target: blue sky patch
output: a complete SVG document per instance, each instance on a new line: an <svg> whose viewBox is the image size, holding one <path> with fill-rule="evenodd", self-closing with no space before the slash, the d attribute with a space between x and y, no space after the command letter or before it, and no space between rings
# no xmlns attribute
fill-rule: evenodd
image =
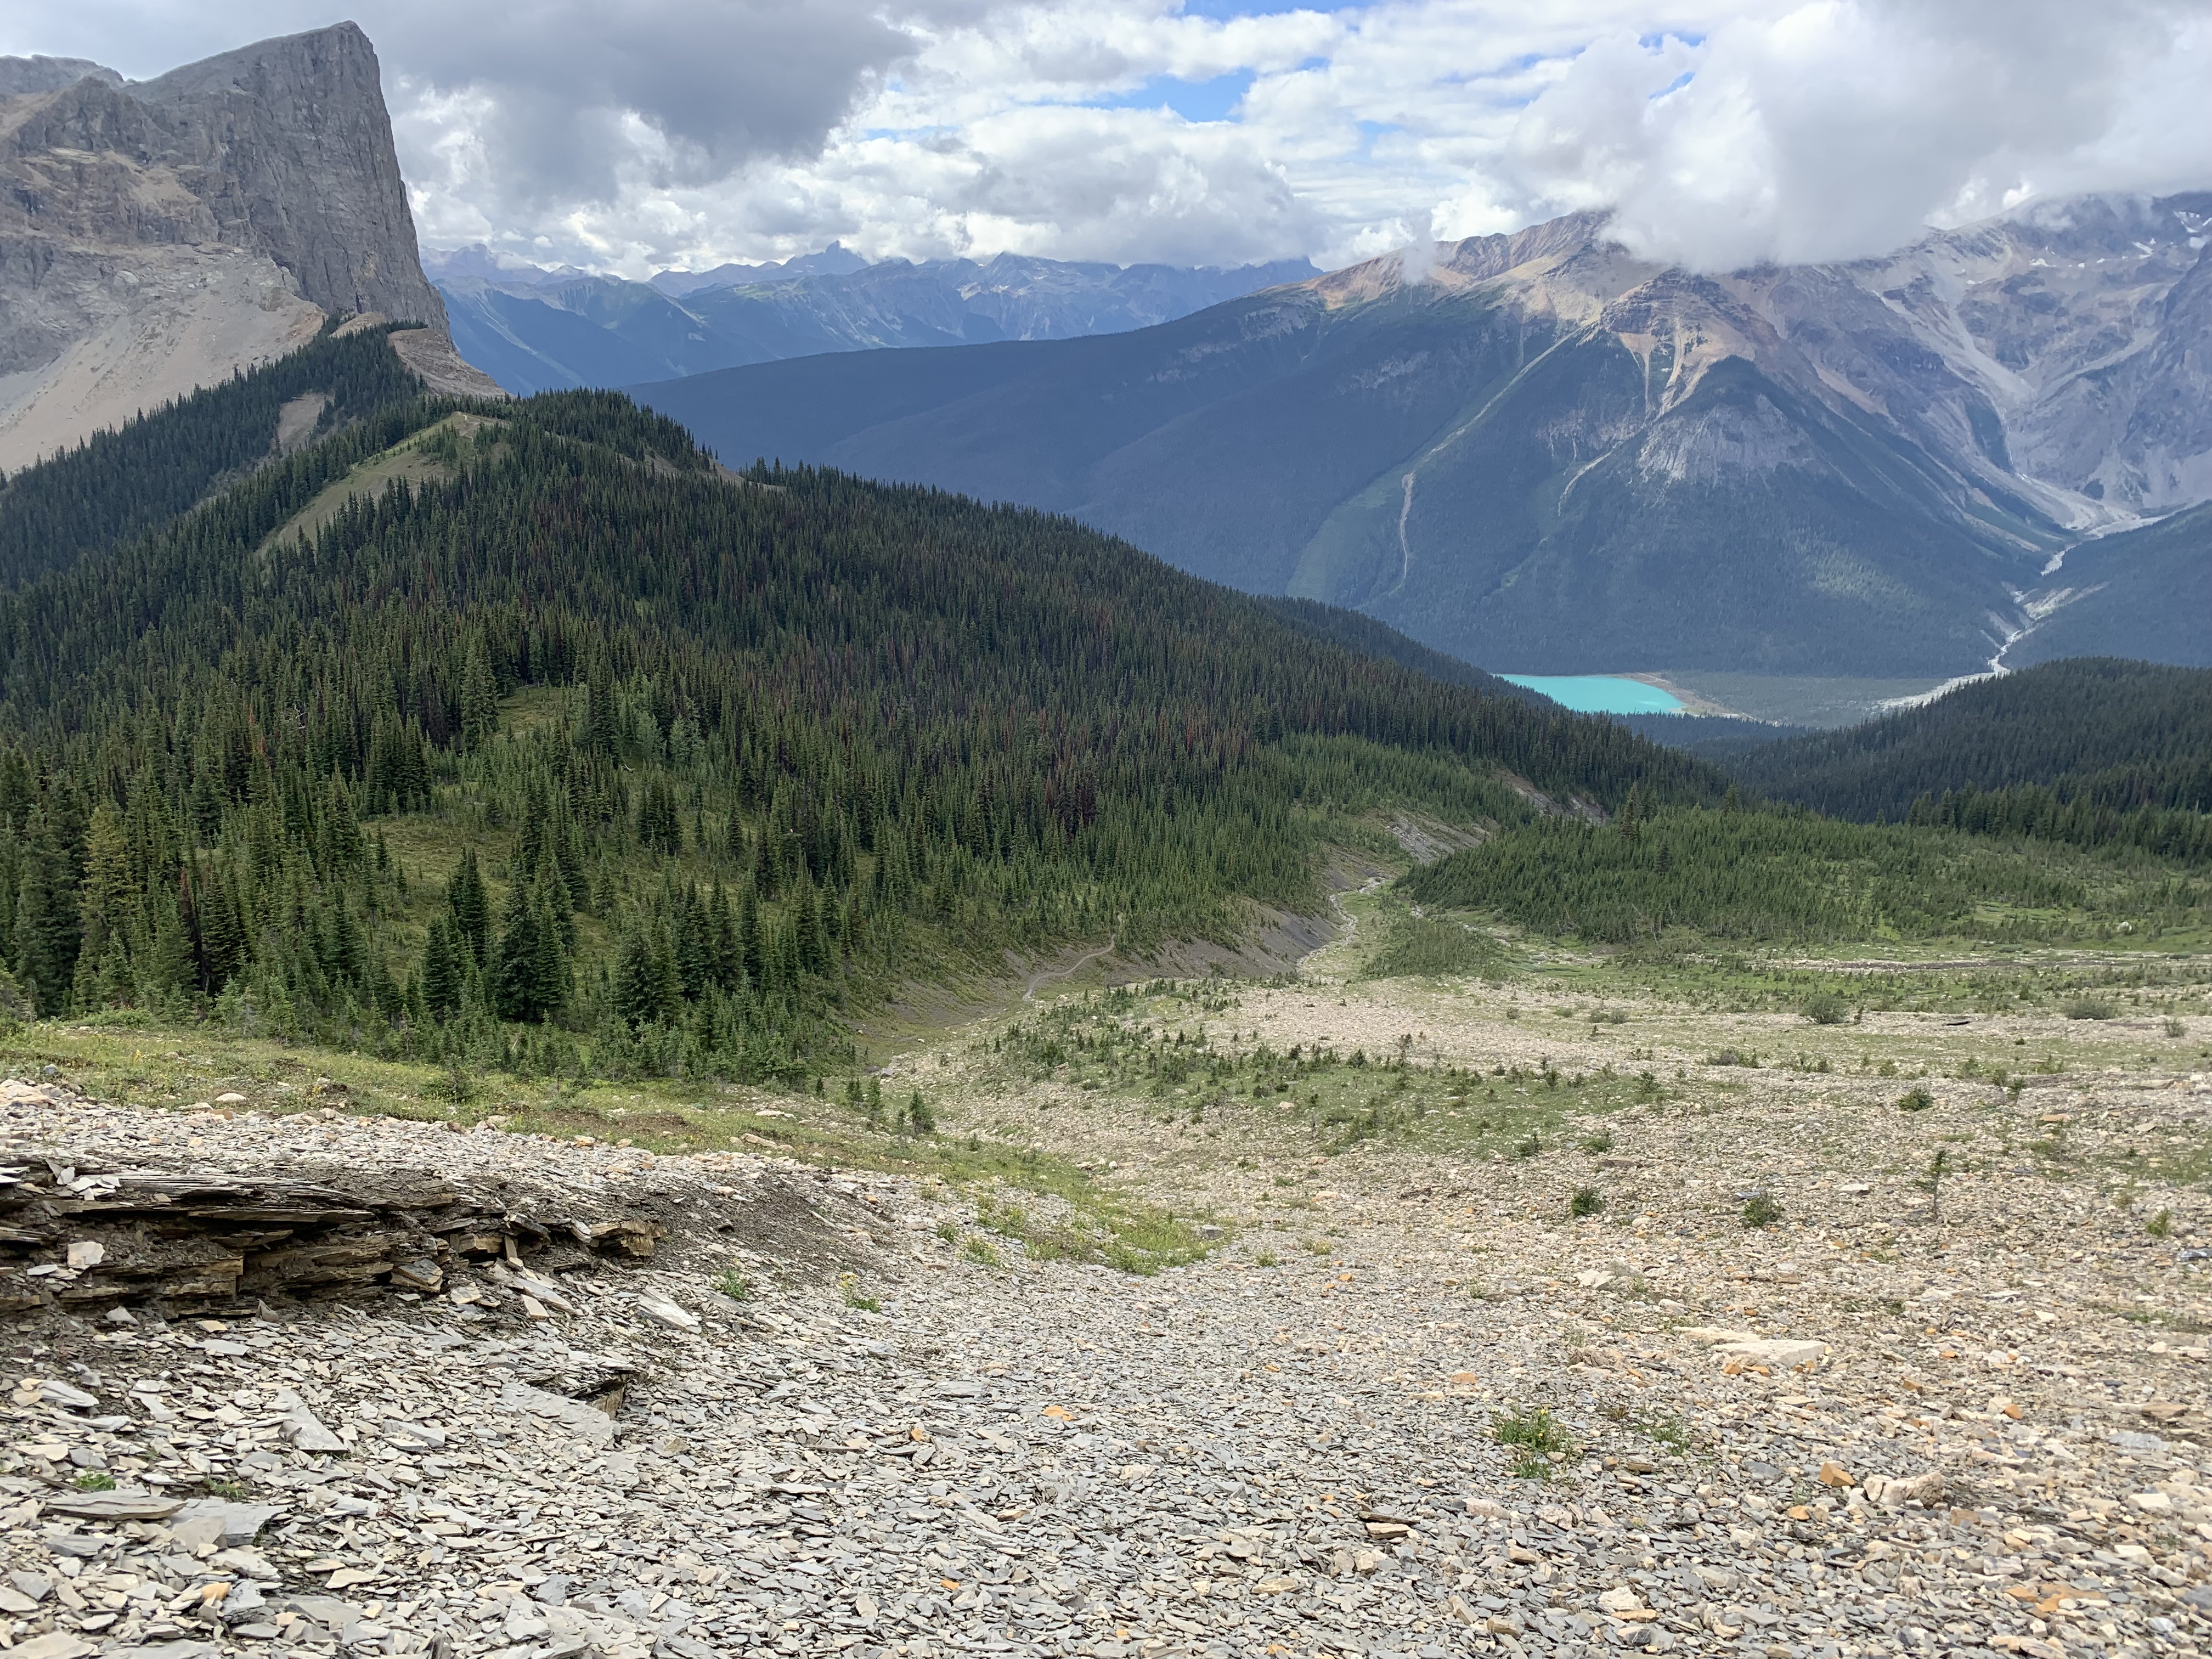
<svg viewBox="0 0 2212 1659"><path fill-rule="evenodd" d="M1191 82L1168 76L1153 76L1130 91L1085 101L1095 108L1162 108L1172 110L1191 122L1215 122L1229 119L1255 77L1253 70L1242 70L1201 82Z"/></svg>

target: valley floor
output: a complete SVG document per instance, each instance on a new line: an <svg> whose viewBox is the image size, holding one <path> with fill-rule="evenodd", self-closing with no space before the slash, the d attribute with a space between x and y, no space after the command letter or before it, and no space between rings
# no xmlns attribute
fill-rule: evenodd
<svg viewBox="0 0 2212 1659"><path fill-rule="evenodd" d="M988 1137L1084 1165L1123 1204L1197 1223L1206 1255L1144 1277L1029 1248L1083 1217L1049 1193L884 1160L834 1171L777 1155L761 1135L687 1154L323 1109L281 1115L265 1087L227 1114L101 1103L54 1081L5 1089L5 1148L27 1185L112 1166L304 1172L334 1190L410 1169L529 1203L651 1215L666 1233L650 1261L550 1270L454 1256L431 1291L244 1306L217 1319L31 1312L0 1328L12 1397L0 1519L16 1655L320 1653L674 1654L1553 1655L1624 1646L1689 1654L2194 1653L2212 1627L2212 1489L2207 1018L1869 1012L1856 1024L1462 981L1351 981L1328 951L1293 981L1165 986L1024 1010L905 1054L883 1079L885 1099L926 1088L945 1144ZM1145 1087L1097 1061L1107 1025L1180 1053L1203 1025L1214 1052L1356 1048L1377 1060L1366 1115L1322 1121L1289 1090ZM758 1095L745 1110L803 1116L819 1104ZM1985 1061L2041 1064L2001 1087Z"/></svg>

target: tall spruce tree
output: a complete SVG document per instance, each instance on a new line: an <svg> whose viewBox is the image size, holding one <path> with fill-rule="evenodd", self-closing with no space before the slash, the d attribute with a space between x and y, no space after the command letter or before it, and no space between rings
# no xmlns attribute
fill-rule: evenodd
<svg viewBox="0 0 2212 1659"><path fill-rule="evenodd" d="M682 1005L682 986L666 931L654 920L626 925L619 949L614 978L616 1010L630 1026L638 1029L674 1022Z"/></svg>
<svg viewBox="0 0 2212 1659"><path fill-rule="evenodd" d="M494 1012L502 1019L536 1024L559 1010L566 1000L568 972L557 929L544 892L517 881L509 890L489 973Z"/></svg>
<svg viewBox="0 0 2212 1659"><path fill-rule="evenodd" d="M457 939L480 968L488 963L490 939L490 904L473 846L464 849L449 886L448 907Z"/></svg>
<svg viewBox="0 0 2212 1659"><path fill-rule="evenodd" d="M35 811L30 823L20 881L15 928L17 978L42 1015L57 1014L67 1011L82 940L82 921L78 901L80 868L64 812L57 801Z"/></svg>
<svg viewBox="0 0 2212 1659"><path fill-rule="evenodd" d="M441 1022L459 1010L466 985L461 955L464 948L457 940L454 927L447 917L436 916L429 922L422 966L421 986L425 1011L434 1018Z"/></svg>
<svg viewBox="0 0 2212 1659"><path fill-rule="evenodd" d="M499 725L498 688L482 630L472 634L463 666L459 693L462 746L465 751L478 750L496 732Z"/></svg>

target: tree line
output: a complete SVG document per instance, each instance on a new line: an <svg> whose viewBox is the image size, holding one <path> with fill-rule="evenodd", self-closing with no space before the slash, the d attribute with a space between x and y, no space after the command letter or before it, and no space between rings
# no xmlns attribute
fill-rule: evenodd
<svg viewBox="0 0 2212 1659"><path fill-rule="evenodd" d="M308 434L332 432L414 397L415 380L387 344L388 325L336 337L331 325L318 340L271 364L247 371L81 441L76 447L0 483L0 585L14 586L70 565L183 514L221 486L270 459L276 447L281 411L299 398L319 397Z"/></svg>

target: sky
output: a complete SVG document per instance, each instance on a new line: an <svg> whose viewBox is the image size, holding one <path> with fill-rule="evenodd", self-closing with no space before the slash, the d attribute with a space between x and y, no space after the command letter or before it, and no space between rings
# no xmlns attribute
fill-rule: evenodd
<svg viewBox="0 0 2212 1659"><path fill-rule="evenodd" d="M352 15L375 42L422 240L627 275L782 258L840 241L869 258L986 257L1001 251L1081 259L1227 264L1303 255L1329 269L1402 246L1510 230L1570 210L1605 208L1637 252L1709 270L1872 255L2039 196L2212 188L2212 0L1403 0L1289 5L1266 0L361 0ZM339 20L307 0L14 0L0 12L0 52L85 56L141 78L249 40Z"/></svg>

